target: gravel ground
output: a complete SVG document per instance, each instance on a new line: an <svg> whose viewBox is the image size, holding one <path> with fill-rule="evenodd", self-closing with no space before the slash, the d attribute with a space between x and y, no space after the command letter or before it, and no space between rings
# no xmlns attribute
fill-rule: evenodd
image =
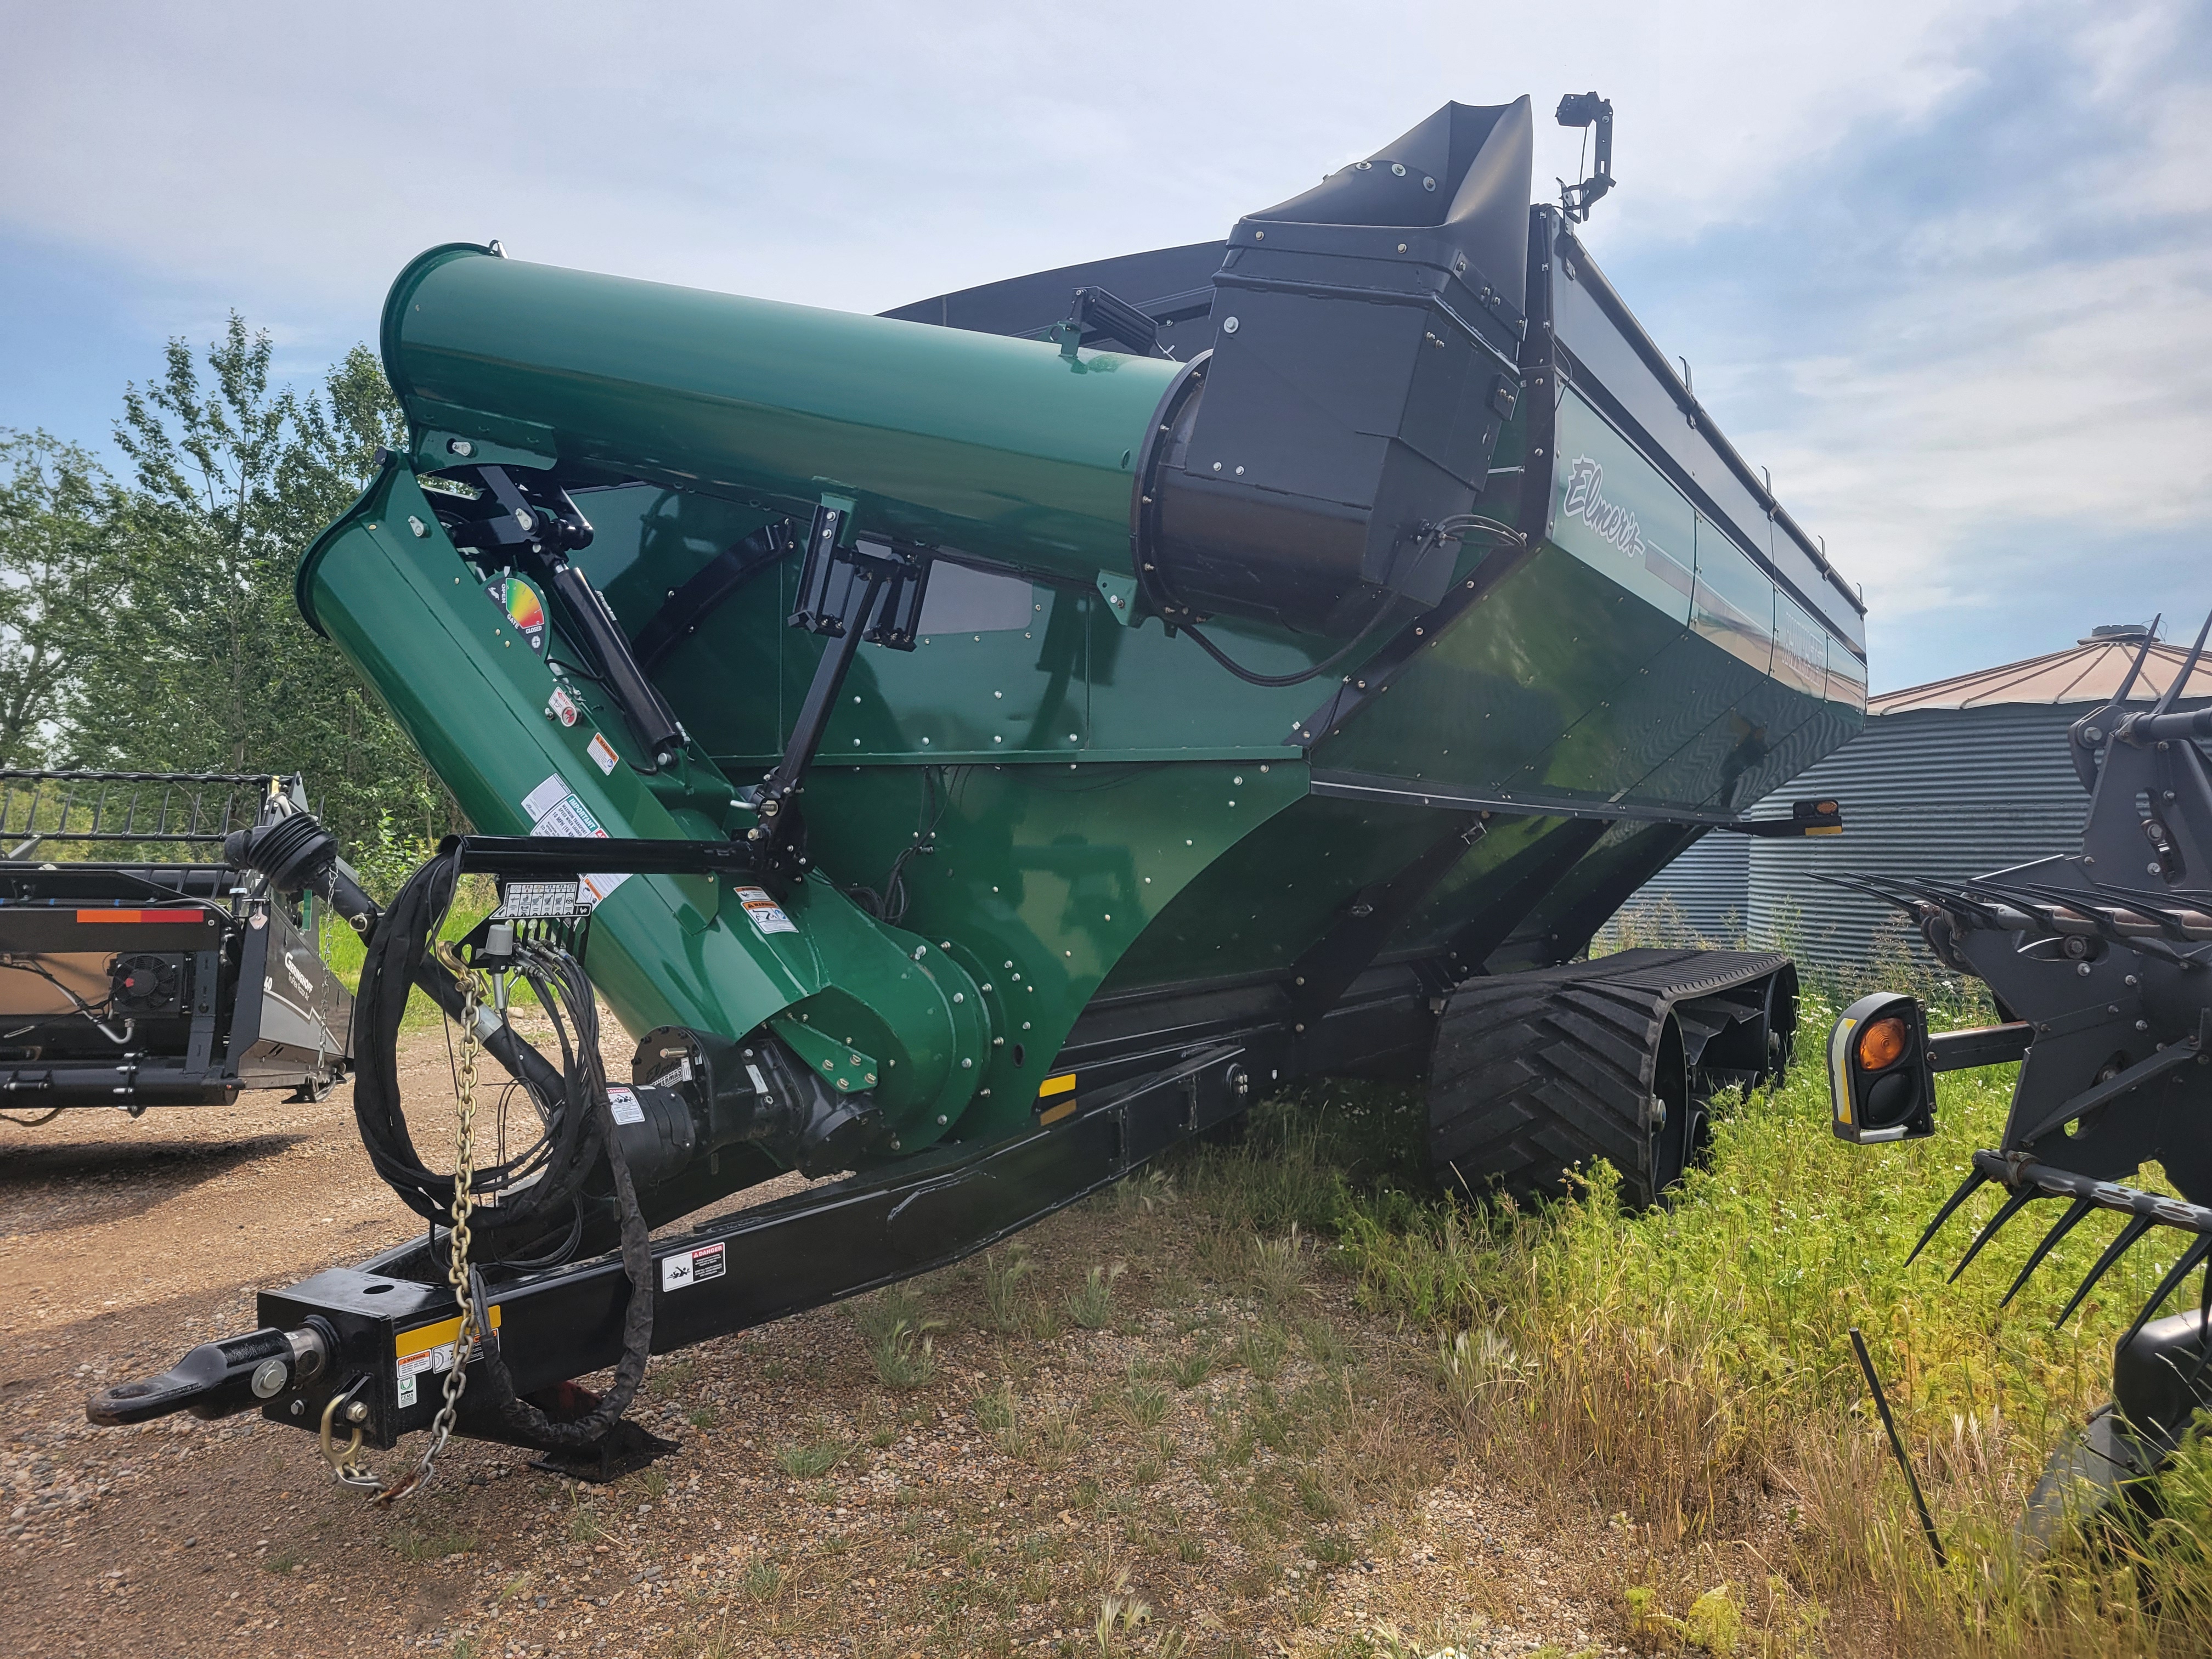
<svg viewBox="0 0 2212 1659"><path fill-rule="evenodd" d="M1325 1259L1278 1240L1270 1256L1153 1180L1078 1207L1026 1236L1027 1272L1006 1279L1007 1252L862 1304L823 1310L658 1359L635 1414L684 1449L612 1486L586 1487L533 1471L513 1449L456 1442L428 1490L388 1512L331 1483L307 1436L252 1418L97 1431L82 1421L82 1396L106 1381L164 1367L192 1342L251 1326L252 1289L369 1255L416 1227L368 1169L343 1091L315 1106L252 1097L232 1108L0 1127L0 1612L9 1655L328 1654L421 1650L458 1656L1006 1653L1311 1654L1619 1652L1621 1587L1649 1565L1632 1537L1554 1495L1467 1459L1436 1395L1424 1340L1361 1313ZM435 1032L409 1039L410 1091L445 1087L446 1053Z"/></svg>

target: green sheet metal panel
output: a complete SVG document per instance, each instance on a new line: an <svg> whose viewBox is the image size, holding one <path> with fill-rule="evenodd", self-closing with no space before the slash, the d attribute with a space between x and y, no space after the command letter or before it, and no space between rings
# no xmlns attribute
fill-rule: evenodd
<svg viewBox="0 0 2212 1659"><path fill-rule="evenodd" d="M1233 902L1211 886L1192 904L1184 896L1195 882L1221 883L1224 872L1255 872L1284 838L1276 821L1310 807L1305 767L1290 757L1265 763L954 764L947 766L823 765L809 781L810 847L820 863L857 885L880 882L921 833L933 850L904 861L905 929L954 954L976 981L995 1036L968 1114L955 1121L962 1136L1006 1133L1029 1120L1038 1086L1083 1008L1141 938L1148 940L1169 910L1204 914L1206 929L1240 925L1247 939L1255 936L1249 919L1232 921ZM1169 950L1164 976L1180 976L1180 960Z"/></svg>

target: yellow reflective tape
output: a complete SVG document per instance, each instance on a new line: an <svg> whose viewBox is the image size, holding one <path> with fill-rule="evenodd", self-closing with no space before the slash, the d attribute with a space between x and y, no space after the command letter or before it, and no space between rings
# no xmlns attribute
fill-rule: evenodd
<svg viewBox="0 0 2212 1659"><path fill-rule="evenodd" d="M1844 832L1841 825L1808 828L1804 833L1808 836L1839 836Z"/></svg>
<svg viewBox="0 0 2212 1659"><path fill-rule="evenodd" d="M1050 1125L1073 1115L1078 1103L1071 1097L1041 1114L1038 1121L1042 1124Z"/></svg>
<svg viewBox="0 0 2212 1659"><path fill-rule="evenodd" d="M396 1358L403 1361L452 1344L458 1340L462 1320L458 1316L443 1322L399 1333L395 1337ZM501 1326L501 1308L495 1304L489 1310L490 1325L495 1331Z"/></svg>
<svg viewBox="0 0 2212 1659"><path fill-rule="evenodd" d="M1070 1073L1045 1079L1038 1091L1038 1098L1042 1099L1057 1095L1073 1092L1076 1088L1077 1073Z"/></svg>

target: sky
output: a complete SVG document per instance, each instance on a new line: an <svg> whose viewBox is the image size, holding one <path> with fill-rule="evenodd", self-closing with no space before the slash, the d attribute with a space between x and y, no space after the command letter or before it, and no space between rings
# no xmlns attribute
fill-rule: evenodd
<svg viewBox="0 0 2212 1659"><path fill-rule="evenodd" d="M512 257L868 312L1028 270L1207 238L1379 148L1443 102L1536 101L1538 194L1577 175L1579 135L1547 118L1562 92L1598 89L1616 106L1615 190L1584 228L1590 250L1663 349L1688 359L1700 401L1867 599L1873 684L1885 690L2067 646L2094 624L2167 616L2170 635L2212 607L2212 2L1697 3L1127 3L1110 9L1006 4L459 3L400 18L362 6L0 2L0 423L106 447L125 382L153 378L169 337L206 343L234 309L273 336L283 372L305 379L374 331L386 285L425 246L498 237Z"/></svg>

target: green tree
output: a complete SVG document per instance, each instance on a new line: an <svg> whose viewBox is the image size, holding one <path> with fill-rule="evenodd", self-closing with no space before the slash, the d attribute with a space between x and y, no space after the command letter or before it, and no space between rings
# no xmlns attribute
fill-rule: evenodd
<svg viewBox="0 0 2212 1659"><path fill-rule="evenodd" d="M272 383L272 341L236 315L200 359L181 338L169 342L163 375L146 387L129 386L115 436L137 475L125 509L130 553L125 625L111 629L70 713L70 749L82 763L158 769L301 771L332 827L352 846L373 840L384 817L433 835L455 821L452 805L393 721L336 648L308 629L296 611L292 581L299 556L374 473L376 447L401 441L401 417L373 355L356 346L307 393Z"/></svg>
<svg viewBox="0 0 2212 1659"><path fill-rule="evenodd" d="M0 430L0 766L39 763L77 691L82 672L98 650L125 582L126 568L119 526L125 515L122 495L96 461L79 447L44 433Z"/></svg>

